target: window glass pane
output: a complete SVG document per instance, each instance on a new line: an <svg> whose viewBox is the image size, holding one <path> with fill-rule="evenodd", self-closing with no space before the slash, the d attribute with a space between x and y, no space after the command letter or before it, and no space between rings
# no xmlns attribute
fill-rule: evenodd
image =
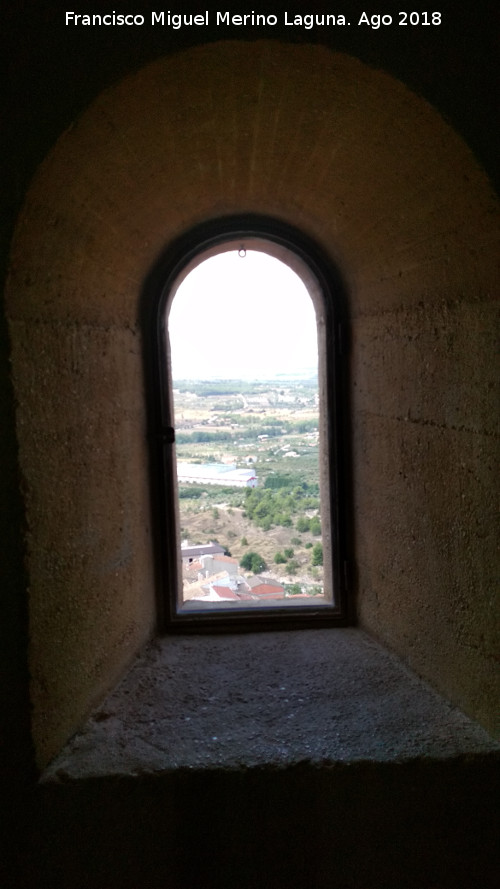
<svg viewBox="0 0 500 889"><path fill-rule="evenodd" d="M301 278L287 265L262 251L234 247L201 261L177 286L167 318L172 381L178 502L178 541L182 574L178 605L179 612L245 610L331 605L331 585L325 583L323 556L325 514L328 510L327 461L320 459L326 424L319 407L325 400L320 391L318 375L318 319L313 301Z"/></svg>

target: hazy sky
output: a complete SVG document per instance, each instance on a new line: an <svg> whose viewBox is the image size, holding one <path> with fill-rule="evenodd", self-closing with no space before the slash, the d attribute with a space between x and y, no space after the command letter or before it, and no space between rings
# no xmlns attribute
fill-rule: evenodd
<svg viewBox="0 0 500 889"><path fill-rule="evenodd" d="M202 262L182 282L173 300L169 321L173 379L250 378L266 378L282 373L293 373L317 366L317 338L315 312L310 296L300 278L288 266L264 253L248 251L243 259L236 250L217 255Z"/></svg>

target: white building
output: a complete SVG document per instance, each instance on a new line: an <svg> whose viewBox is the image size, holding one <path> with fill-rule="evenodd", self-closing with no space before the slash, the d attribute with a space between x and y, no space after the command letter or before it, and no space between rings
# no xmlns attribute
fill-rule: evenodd
<svg viewBox="0 0 500 889"><path fill-rule="evenodd" d="M233 464L211 463L207 464L177 463L177 475L179 483L194 483L200 485L217 485L243 487L248 487L252 488L257 486L258 480L254 469L239 469Z"/></svg>

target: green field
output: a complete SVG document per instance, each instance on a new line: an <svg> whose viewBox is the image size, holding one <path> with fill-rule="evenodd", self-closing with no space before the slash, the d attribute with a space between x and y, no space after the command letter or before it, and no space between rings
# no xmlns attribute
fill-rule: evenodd
<svg viewBox="0 0 500 889"><path fill-rule="evenodd" d="M297 581L315 584L321 581L322 567L312 560L313 547L321 542L319 479L318 391L316 380L256 382L243 381L174 382L174 395L177 461L182 462L205 463L231 462L238 467L254 468L259 481L256 489L182 485L179 490L182 538L193 544L215 539L240 560L247 552L257 551L264 558L268 572L277 577L287 577L297 590Z"/></svg>

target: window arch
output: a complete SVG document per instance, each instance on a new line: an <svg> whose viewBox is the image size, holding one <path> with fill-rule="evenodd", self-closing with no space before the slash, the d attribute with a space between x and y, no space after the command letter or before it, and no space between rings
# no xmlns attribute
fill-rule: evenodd
<svg viewBox="0 0 500 889"><path fill-rule="evenodd" d="M168 629L233 627L306 626L347 622L346 581L346 485L343 357L345 334L341 285L336 271L313 242L289 226L267 218L249 216L228 218L199 226L168 248L148 285L146 304L146 361L151 399L152 481L156 519L156 543L161 623ZM205 467L200 459L183 462L182 446L176 438L179 422L174 395L170 314L175 299L180 299L183 286L193 270L229 251L240 256L264 254L285 265L300 279L311 302L317 330L317 392L313 398L317 406L317 434L304 444L317 448L317 484L311 484L300 473L288 471L291 460L265 468L255 494L259 468L243 469L236 463L229 471L213 462ZM251 509L270 512L287 496L292 517L272 515L260 523L260 531L271 533L282 520L292 541L300 542L301 560L293 559L294 549L286 544L283 568L279 550L272 564L251 557L259 554L250 533L243 538L249 551L227 561L227 540L212 540L207 529L203 541L188 539L182 549L180 496L190 499L193 491L207 503L213 503L215 487L227 498L232 483L237 502L229 499L229 514L248 517ZM286 422L279 434L304 428L304 424ZM197 437L183 431L178 438L185 442ZM245 417L257 439L260 427ZM211 513L219 518L219 508L214 506ZM290 350L296 350L300 343L290 343ZM207 456L202 448L194 457ZM282 447L290 453L289 443Z"/></svg>

